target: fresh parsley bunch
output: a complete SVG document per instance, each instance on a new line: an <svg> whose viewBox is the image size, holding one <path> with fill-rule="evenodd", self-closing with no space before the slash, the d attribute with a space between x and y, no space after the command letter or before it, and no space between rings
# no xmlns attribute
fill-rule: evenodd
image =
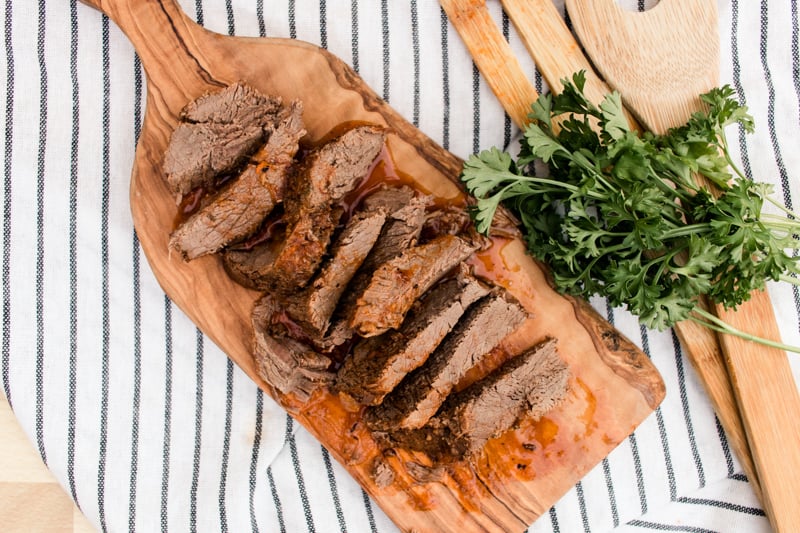
<svg viewBox="0 0 800 533"><path fill-rule="evenodd" d="M800 225L795 215L770 198L771 186L746 179L730 158L724 128L736 123L750 133L755 125L745 108L732 98L734 92L728 85L701 96L709 111L694 114L686 125L671 130L665 135L632 132L623 113L619 93L608 94L598 108L583 95L585 77L582 72L565 81L563 93L542 95L532 106L531 123L525 131L518 159L496 148L471 156L465 164L462 177L469 191L478 199L471 211L478 230L487 234L497 206L502 202L519 217L530 253L549 264L558 290L583 297L602 295L614 306L625 306L649 328L665 329L684 319L693 319L717 330L726 325L696 307L698 297L702 294L730 309L748 299L752 290L764 288L766 280L796 281L798 262L792 251L800 248ZM789 216L779 216L762 213L764 202L774 203ZM550 174L538 177L534 171L535 161L544 161ZM696 176L704 176L720 191L714 195Z"/></svg>

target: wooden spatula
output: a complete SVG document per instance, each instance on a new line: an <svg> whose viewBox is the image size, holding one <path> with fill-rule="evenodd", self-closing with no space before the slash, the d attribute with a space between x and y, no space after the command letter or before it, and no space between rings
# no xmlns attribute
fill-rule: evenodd
<svg viewBox="0 0 800 533"><path fill-rule="evenodd" d="M442 5L490 86L508 114L523 128L527 123L531 103L538 95L522 70L517 59L488 12L485 0L440 0ZM553 91L558 92L561 88L561 80L580 70L585 71L587 77L586 94L597 103L612 89L595 72L593 66L585 56L552 0L501 0L504 9L514 24L528 51ZM695 368L718 417L728 436L731 447L739 459L756 495L760 498L760 486L747 439L718 338L714 332L691 321L676 324L675 330L683 344L689 360Z"/></svg>
<svg viewBox="0 0 800 533"><path fill-rule="evenodd" d="M525 253L522 241L504 238L470 261L481 274L505 285L536 316L505 341L509 356L548 336L558 339L560 353L574 371L572 396L549 414L548 423L541 427L528 420L483 451L479 463L449 462L447 472L435 470L428 480L413 477L405 466L408 462L428 460L401 448L386 457L361 420L358 407L323 388L307 403L274 390L258 376L251 352L252 332L250 313L257 294L234 283L226 274L218 257L208 256L187 263L167 248L178 208L163 182L162 158L182 107L200 95L241 80L265 93L303 101L305 123L311 141L319 140L334 127L351 121L366 121L388 127L388 144L398 171L437 198L437 204L464 205L464 193L457 184L462 162L413 127L386 104L343 62L321 48L295 40L226 37L201 28L182 13L175 0L84 0L108 15L127 35L140 57L147 76L147 107L131 176L130 203L137 234L154 274L169 297L260 386L327 447L334 456L403 530L521 531L546 510L654 410L664 396L664 383L646 356L581 301L565 298L551 290L540 267ZM374 467L387 465L396 474L390 482L377 484Z"/></svg>
<svg viewBox="0 0 800 533"><path fill-rule="evenodd" d="M626 12L613 0L566 0L576 33L598 69L612 87L620 92L627 107L652 131L661 132L685 122L691 113L702 107L698 96L719 84L719 46L717 4L706 0L663 0L652 9L642 13ZM800 427L796 419L800 409L800 396L785 352L769 348L728 335L721 335L720 339L763 492L763 503L773 525L777 531L796 531L800 524L800 507L797 503L800 486ZM773 340L780 340L771 300L765 292L753 292L751 300L734 312L716 309L718 316L740 330ZM684 341L691 346L693 339L685 336Z"/></svg>

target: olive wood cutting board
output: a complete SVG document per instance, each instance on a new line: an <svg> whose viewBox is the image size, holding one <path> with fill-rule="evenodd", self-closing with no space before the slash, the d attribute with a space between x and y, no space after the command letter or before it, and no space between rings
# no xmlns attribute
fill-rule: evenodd
<svg viewBox="0 0 800 533"><path fill-rule="evenodd" d="M167 295L240 367L323 444L404 531L522 531L598 463L658 406L664 395L663 381L646 356L582 301L561 296L550 287L545 270L527 255L520 239L495 237L491 248L471 258L476 273L506 287L535 316L505 340L493 354L497 360L517 353L549 336L557 339L559 353L569 366L571 374L568 398L537 422L523 419L517 428L488 443L475 461L451 463L420 476L419 469L407 470L407 461L430 466L428 457L401 450L384 456L362 423L359 409L322 389L305 404L274 390L257 375L251 352L250 312L258 294L230 281L217 256L204 257L188 263L168 251L168 241L178 209L162 178L162 158L180 111L190 100L240 80L265 93L304 101L306 127L313 142L344 122L365 121L389 127L388 146L398 172L410 177L416 187L434 196L438 203L464 205L465 196L458 183L461 161L428 138L383 102L346 64L321 48L295 40L226 37L201 28L183 14L175 0L83 0L107 14L125 32L139 54L147 76L147 108L131 176L130 201L136 231L151 268ZM377 487L371 472L378 455L396 471L393 483Z"/></svg>

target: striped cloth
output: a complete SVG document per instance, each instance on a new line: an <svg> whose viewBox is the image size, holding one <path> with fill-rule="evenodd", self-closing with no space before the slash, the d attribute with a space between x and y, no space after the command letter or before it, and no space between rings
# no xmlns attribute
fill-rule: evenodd
<svg viewBox="0 0 800 533"><path fill-rule="evenodd" d="M71 0L4 0L3 94L2 315L1 385L19 420L46 463L91 522L104 531L396 531L393 524L327 452L239 370L163 294L148 267L134 233L128 207L129 176L145 100L144 72L125 36L102 15ZM534 532L623 531L760 532L770 528L673 333L646 331L629 314L598 299L591 304L650 355L664 377L669 396L652 416L529 529ZM182 7L202 25L225 34L291 37L319 44L350 63L377 92L425 133L461 157L493 145L508 146L517 132L493 97L435 0L181 0ZM730 131L735 156L749 176L775 183L778 196L793 208L800 198L797 132L800 121L800 62L797 0L753 1L720 1L723 81L731 84L756 117L757 134ZM786 342L800 345L800 296L794 288L770 287ZM490 9L539 90L547 89L497 2L490 2ZM628 1L633 10L651 5Z"/></svg>

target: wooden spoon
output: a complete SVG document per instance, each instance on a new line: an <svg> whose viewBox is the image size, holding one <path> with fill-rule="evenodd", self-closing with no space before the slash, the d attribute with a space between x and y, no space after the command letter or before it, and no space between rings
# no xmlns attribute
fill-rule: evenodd
<svg viewBox="0 0 800 533"><path fill-rule="evenodd" d="M147 76L147 106L131 177L130 202L136 231L154 275L170 298L263 389L319 439L403 530L522 531L628 435L664 398L664 383L646 356L598 316L586 303L557 295L548 284L543 271L526 253L521 240L501 239L471 262L475 268L505 286L537 315L503 343L507 354L516 353L548 336L558 339L560 352L574 373L570 398L548 414L549 420L543 431L524 419L517 430L508 432L501 443L487 445L479 463L449 463L447 473L434 471L433 480L417 480L406 470L406 461L427 461L402 449L385 457L360 420L360 410L323 388L305 404L274 390L258 376L251 352L252 332L249 315L258 294L234 283L225 273L217 256L208 256L187 263L167 249L178 209L163 180L162 159L180 110L191 100L241 79L266 94L303 100L305 125L312 141L320 139L334 127L350 121L366 121L386 126L390 132L387 141L398 171L413 178L415 186L435 196L439 204L464 205L465 196L458 183L462 162L409 124L376 95L347 65L323 49L295 40L224 37L201 28L182 13L175 0L83 0L107 14L127 35L140 57ZM396 474L387 484L378 485L372 472L380 459ZM558 454L543 453L547 445L558 447Z"/></svg>
<svg viewBox="0 0 800 533"><path fill-rule="evenodd" d="M704 0L663 0L653 8L643 13L623 11L614 0L566 0L575 31L598 69L612 87L620 92L627 107L652 131L665 132L668 128L685 123L692 112L703 108L698 96L719 85L719 48L717 3ZM796 417L800 410L800 396L785 352L726 335L719 336L763 493L762 500L773 527L778 531L796 531L800 520L800 507L797 503L800 486L800 428ZM735 328L772 340L779 340L779 332L771 302L766 292L758 291L734 313L717 307L716 314ZM694 339L684 333L683 342L690 346Z"/></svg>

